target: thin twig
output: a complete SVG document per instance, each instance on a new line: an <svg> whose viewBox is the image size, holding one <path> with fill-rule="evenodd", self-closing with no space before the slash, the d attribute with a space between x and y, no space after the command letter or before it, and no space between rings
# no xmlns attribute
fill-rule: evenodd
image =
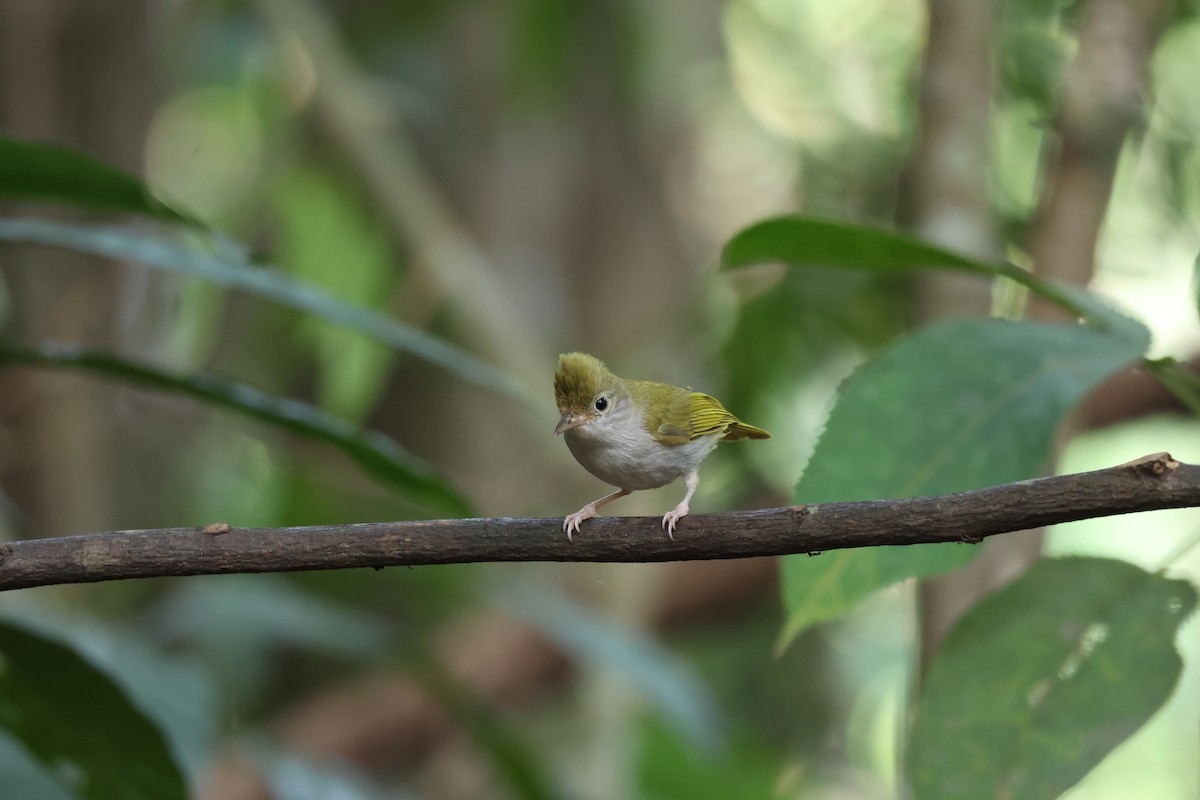
<svg viewBox="0 0 1200 800"><path fill-rule="evenodd" d="M150 577L482 562L652 562L714 559L819 552L843 548L945 542L977 542L988 536L1081 519L1168 508L1200 506L1200 466L1183 464L1164 452L1105 470L1030 480L943 496L849 503L830 503L686 517L672 542L662 531L657 516L590 519L572 544L562 532L560 519L496 518L371 523L285 528L237 528L218 523L205 527L112 532L14 542L0 546L0 591L38 586Z"/></svg>

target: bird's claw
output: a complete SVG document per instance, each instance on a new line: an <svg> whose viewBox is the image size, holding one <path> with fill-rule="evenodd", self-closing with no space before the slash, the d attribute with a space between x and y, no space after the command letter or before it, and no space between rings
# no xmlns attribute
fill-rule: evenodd
<svg viewBox="0 0 1200 800"><path fill-rule="evenodd" d="M663 517L662 526L668 533L669 539L674 540L673 533L677 523L681 518L687 515L689 509L686 504L682 503Z"/></svg>
<svg viewBox="0 0 1200 800"><path fill-rule="evenodd" d="M596 516L596 510L590 505L566 517L563 524L563 529L567 534L568 540L573 543L572 536L574 532L579 532L581 523L586 520Z"/></svg>

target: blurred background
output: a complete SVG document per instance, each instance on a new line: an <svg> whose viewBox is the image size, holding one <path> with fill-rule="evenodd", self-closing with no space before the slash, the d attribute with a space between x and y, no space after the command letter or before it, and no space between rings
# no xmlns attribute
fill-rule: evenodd
<svg viewBox="0 0 1200 800"><path fill-rule="evenodd" d="M550 434L557 419L550 382L557 353L585 349L622 374L707 390L774 439L722 447L707 461L693 513L787 504L841 380L894 337L941 317L1019 313L1023 299L974 278L902 278L831 270L717 269L720 248L738 229L788 211L904 229L976 258L1011 260L1046 277L1095 288L1153 329L1152 355L1191 360L1200 349L1192 266L1200 241L1200 23L1195 2L846 0L408 2L3 0L0 4L0 124L7 136L69 146L144 178L155 194L245 245L256 260L458 345L516 379L516 393L486 389L326 320L194 278L47 248L0 244L4 337L12 342L76 342L179 373L206 373L297 399L396 439L460 492L479 516L563 516L606 492ZM283 575L210 577L29 590L0 597L0 609L63 630L112 671L166 729L199 798L537 797L546 785L570 797L899 797L898 750L921 642L936 620L1017 571L1039 551L1104 553L1156 565L1198 519L1188 511L1157 516L1162 550L1096 522L991 548L968 575L886 590L846 619L807 631L782 655L771 654L781 619L773 561L658 565L483 565ZM0 372L0 525L5 539L228 522L236 527L306 525L443 516L381 484L338 450L190 399L69 372L8 368ZM1160 450L1200 461L1200 431L1151 380L1127 374L1097 393L1073 420L1057 469L1089 470ZM1128 797L1121 775L1155 783L1153 797L1195 797L1198 697L1193 673L1171 706L1070 796ZM623 499L613 513L661 515L680 499L680 485ZM1029 317L1054 321L1056 312L1032 302ZM1183 645L1195 657L1200 641L1193 623ZM154 223L118 220L135 233Z"/></svg>

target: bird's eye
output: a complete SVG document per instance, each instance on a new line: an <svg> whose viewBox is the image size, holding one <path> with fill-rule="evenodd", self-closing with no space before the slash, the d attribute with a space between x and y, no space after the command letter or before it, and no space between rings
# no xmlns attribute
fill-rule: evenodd
<svg viewBox="0 0 1200 800"><path fill-rule="evenodd" d="M597 411L604 412L608 407L609 403L608 398L602 395L596 398L594 402L594 406Z"/></svg>

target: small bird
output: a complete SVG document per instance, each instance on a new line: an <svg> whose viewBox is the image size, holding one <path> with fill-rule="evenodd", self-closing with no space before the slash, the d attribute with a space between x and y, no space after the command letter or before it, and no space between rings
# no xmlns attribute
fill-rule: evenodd
<svg viewBox="0 0 1200 800"><path fill-rule="evenodd" d="M599 508L634 491L659 488L685 475L686 493L682 501L663 517L662 524L672 540L677 522L689 512L689 502L699 485L698 467L721 440L769 439L769 432L740 421L711 396L663 383L621 379L608 370L601 361L581 351L560 355L554 378L555 397L561 417L553 435L563 434L568 447L577 461L595 476L619 489L589 504L564 519L563 527L570 539L584 521L596 516Z"/></svg>

